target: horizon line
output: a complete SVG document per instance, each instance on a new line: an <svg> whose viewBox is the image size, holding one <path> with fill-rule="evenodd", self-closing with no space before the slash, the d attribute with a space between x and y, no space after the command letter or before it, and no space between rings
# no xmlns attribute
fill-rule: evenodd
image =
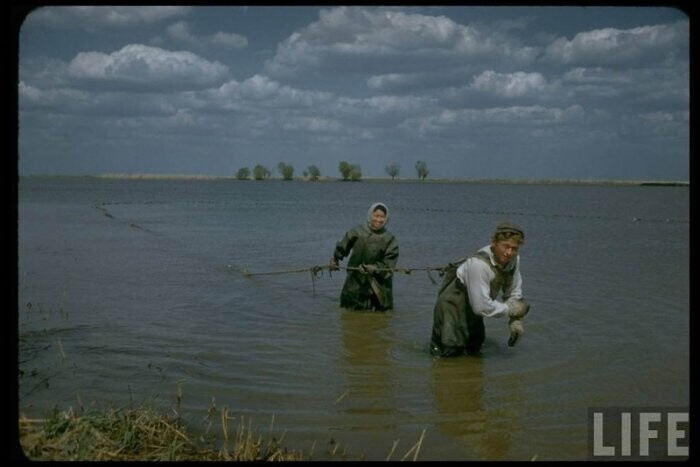
<svg viewBox="0 0 700 467"><path fill-rule="evenodd" d="M355 182L367 181L414 182L434 183L438 182L449 183L500 183L523 184L606 184L626 184L630 185L647 184L663 184L690 185L690 180L656 179L618 179L596 178L438 178L429 178L421 179L417 177L363 177ZM344 180L340 177L322 176L315 180L311 180L307 177L294 177L290 180L286 180L282 177L270 177L260 180L256 180L252 178L244 179L239 179L234 175L179 174L175 173L113 173L91 174L18 174L18 177L83 177L125 179L167 179L216 180L247 181L298 181L311 182L352 181Z"/></svg>

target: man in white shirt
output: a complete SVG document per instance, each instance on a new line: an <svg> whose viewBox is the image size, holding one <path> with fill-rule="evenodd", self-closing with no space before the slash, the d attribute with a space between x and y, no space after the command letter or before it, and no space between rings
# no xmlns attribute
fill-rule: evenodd
<svg viewBox="0 0 700 467"><path fill-rule="evenodd" d="M501 223L497 227L489 244L461 263L453 263L447 271L438 295L434 311L434 319L431 340L431 353L436 356L449 356L466 354L478 355L485 338L484 317L493 318L508 317L511 334L508 345L513 346L523 332L522 319L529 310L529 304L523 299L520 269L519 249L524 241L524 231L513 223Z"/></svg>

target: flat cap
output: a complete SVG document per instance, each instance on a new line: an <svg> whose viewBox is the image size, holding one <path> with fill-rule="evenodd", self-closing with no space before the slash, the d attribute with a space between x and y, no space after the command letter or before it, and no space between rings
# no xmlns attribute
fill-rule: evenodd
<svg viewBox="0 0 700 467"><path fill-rule="evenodd" d="M524 240L525 236L523 230L518 226L511 223L505 222L498 224L496 229L495 234L504 233L508 233L519 234Z"/></svg>

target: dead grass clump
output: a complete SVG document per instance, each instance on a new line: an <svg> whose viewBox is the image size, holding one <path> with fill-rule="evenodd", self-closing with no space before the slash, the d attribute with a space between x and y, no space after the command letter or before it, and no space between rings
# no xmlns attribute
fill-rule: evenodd
<svg viewBox="0 0 700 467"><path fill-rule="evenodd" d="M30 460L114 460L118 461L137 460L149 461L154 460L176 461L189 460L239 460L243 461L266 460L302 460L301 455L282 448L274 438L269 443L263 443L260 437L255 438L241 422L237 432L233 452L229 453L226 440L221 450L217 450L201 447L187 434L185 426L181 422L158 414L148 407L126 410L109 410L105 412L89 413L79 416L72 413L55 410L47 419L35 420L19 418L20 443L25 454Z"/></svg>

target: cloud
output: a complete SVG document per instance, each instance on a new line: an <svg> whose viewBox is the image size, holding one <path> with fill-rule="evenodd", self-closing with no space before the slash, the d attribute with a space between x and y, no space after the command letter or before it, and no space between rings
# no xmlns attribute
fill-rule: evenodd
<svg viewBox="0 0 700 467"><path fill-rule="evenodd" d="M588 68L578 67L568 71L564 74L563 79L566 82L584 84L598 84L602 83L619 84L623 85L628 84L632 81L629 73L598 67Z"/></svg>
<svg viewBox="0 0 700 467"><path fill-rule="evenodd" d="M458 136L463 135L468 132L478 132L491 127L502 130L507 127L507 133L512 134L515 128L530 129L534 128L551 129L557 125L581 122L586 116L585 110L579 105L573 105L566 107L547 107L535 105L529 106L495 107L484 109L478 109L442 110L432 115L407 120L402 126L408 134L414 134L422 139L447 135Z"/></svg>
<svg viewBox="0 0 700 467"><path fill-rule="evenodd" d="M247 99L258 100L269 99L274 95L279 96L282 86L277 82L271 80L266 77L258 75L256 75L251 78L246 80L239 85L239 95L243 96Z"/></svg>
<svg viewBox="0 0 700 467"><path fill-rule="evenodd" d="M209 37L209 41L213 44L229 48L243 48L247 47L248 41L246 37L242 35L234 33L225 33L219 31Z"/></svg>
<svg viewBox="0 0 700 467"><path fill-rule="evenodd" d="M192 7L174 6L52 6L36 9L28 17L26 22L58 28L79 28L91 31L98 31L104 28L122 28L155 23L188 14Z"/></svg>
<svg viewBox="0 0 700 467"><path fill-rule="evenodd" d="M89 101L89 96L85 93L79 91L67 89L47 90L35 87L20 80L18 87L18 96L24 109L37 108L56 108L62 106L75 105L81 102L85 102Z"/></svg>
<svg viewBox="0 0 700 467"><path fill-rule="evenodd" d="M402 96L378 96L362 98L339 96L329 92L301 90L278 82L262 75L256 75L241 82L233 80L226 83L215 90L202 92L198 97L204 107L211 109L215 108L240 116L240 120L255 121L258 131L264 127L273 132L274 128L342 133L369 135L365 130L378 130L396 127L407 118L434 112L436 107L432 99L424 97Z"/></svg>
<svg viewBox="0 0 700 467"><path fill-rule="evenodd" d="M434 112L436 108L435 101L429 97L413 96L374 96L376 97L358 98L340 97L334 100L329 108L332 114L341 116L353 125L362 126L371 126L378 125L387 126L402 122L407 118Z"/></svg>
<svg viewBox="0 0 700 467"><path fill-rule="evenodd" d="M472 75L472 68L477 68L474 64L463 67L457 67L450 69L436 69L438 70L427 69L419 72L401 73L388 73L370 76L366 82L369 89L376 92L395 93L421 93L452 86L463 86L468 77Z"/></svg>
<svg viewBox="0 0 700 467"><path fill-rule="evenodd" d="M492 70L487 70L474 78L471 85L474 89L494 94L497 96L509 98L525 96L534 93L536 94L545 90L547 86L546 80L542 74L538 73L527 73L523 72L509 73L497 73Z"/></svg>
<svg viewBox="0 0 700 467"><path fill-rule="evenodd" d="M201 88L216 85L222 82L228 74L228 68L218 62L210 62L192 53L184 51L174 52L138 44L130 44L115 52L108 54L97 52L81 52L69 63L68 70L74 78L88 82L97 82L117 88L127 87L135 91L160 89L164 91Z"/></svg>
<svg viewBox="0 0 700 467"><path fill-rule="evenodd" d="M367 80L367 84L370 89L379 90L403 88L410 88L414 87L423 81L424 74L416 73L405 73L401 74L397 73L385 74L372 76Z"/></svg>
<svg viewBox="0 0 700 467"><path fill-rule="evenodd" d="M497 21L464 12L451 18L417 13L437 10L398 8L342 7L325 9L298 29L259 31L249 46L246 36L220 30L207 16L174 14L149 28L106 32L105 37L89 36L77 30L52 32L27 29L19 73L20 138L25 145L65 140L65 157L70 157L77 141L91 147L90 154L105 154L112 146L115 162L126 145L141 149L145 159L161 151L164 158L176 153L189 160L193 150L206 153L215 171L222 160L208 154L247 154L249 160L279 160L279 154L295 154L296 161L316 162L349 155L381 172L384 156L423 154L432 161L453 153L456 158L441 168L449 176L466 152L484 155L479 169L493 163L494 154L522 153L534 158L547 151L561 155L610 142L621 145L624 137L665 157L687 158L690 77L687 22L623 29L572 30L567 38L536 32L537 22L521 20L496 26ZM262 62L275 42L278 48L263 68ZM53 145L45 157L55 157ZM76 20L79 10L75 8L70 17ZM145 46L150 37L159 40ZM431 162L436 174L442 170ZM298 25L297 19L284 25Z"/></svg>
<svg viewBox="0 0 700 467"><path fill-rule="evenodd" d="M191 33L189 26L185 21L179 21L167 27L168 34L170 38L196 47L203 47L207 45L213 45L224 48L244 48L248 46L248 41L246 37L239 34L231 33L227 33L219 31L213 34L199 37Z"/></svg>
<svg viewBox="0 0 700 467"><path fill-rule="evenodd" d="M58 115L65 116L72 116L75 123L79 120L87 124L99 125L99 122L113 122L115 118L122 116L129 119L138 119L142 121L155 117L172 115L180 109L194 108L193 102L185 95L171 95L166 98L161 94L154 93L150 94L143 93L137 94L126 92L105 92L97 93L67 88L42 89L20 81L18 88L18 96L20 105L25 115L39 115L49 121L54 120Z"/></svg>
<svg viewBox="0 0 700 467"><path fill-rule="evenodd" d="M283 109L288 112L292 112L304 110L319 114L335 97L332 93L321 91L308 91L297 89L270 79L263 75L256 75L241 82L233 80L226 82L216 89L203 92L201 98L212 108L219 109L234 110L238 112L266 112L272 108Z"/></svg>
<svg viewBox="0 0 700 467"><path fill-rule="evenodd" d="M463 66L465 60L476 59L509 61L515 64L532 62L538 54L536 49L505 40L503 34L461 25L444 16L429 16L390 9L349 7L339 7L320 11L319 20L295 32L279 45L275 57L266 63L266 70L273 76L285 76L312 71L348 71L381 75L390 69L395 73L419 72L427 68Z"/></svg>
<svg viewBox="0 0 700 467"><path fill-rule="evenodd" d="M335 133L340 131L343 127L339 121L324 119L316 117L300 117L288 121L283 124L283 129L286 130L327 133Z"/></svg>
<svg viewBox="0 0 700 467"><path fill-rule="evenodd" d="M193 44L197 43L198 39L190 33L188 24L184 21L180 21L175 23L168 26L167 31L170 38L181 41Z"/></svg>
<svg viewBox="0 0 700 467"><path fill-rule="evenodd" d="M598 67L587 68L579 67L567 71L562 78L562 83L566 86L567 94L570 99L591 101L618 111L636 112L649 110L659 106L667 109L684 110L688 108L690 79L687 65L680 64L673 68L658 67L638 68L633 71Z"/></svg>
<svg viewBox="0 0 700 467"><path fill-rule="evenodd" d="M576 34L572 40L564 38L558 38L546 48L545 55L549 60L565 64L596 64L619 65L639 61L647 63L654 58L664 57L688 43L689 37L689 21L679 21L672 24L645 26L624 30L612 28L597 29Z"/></svg>

